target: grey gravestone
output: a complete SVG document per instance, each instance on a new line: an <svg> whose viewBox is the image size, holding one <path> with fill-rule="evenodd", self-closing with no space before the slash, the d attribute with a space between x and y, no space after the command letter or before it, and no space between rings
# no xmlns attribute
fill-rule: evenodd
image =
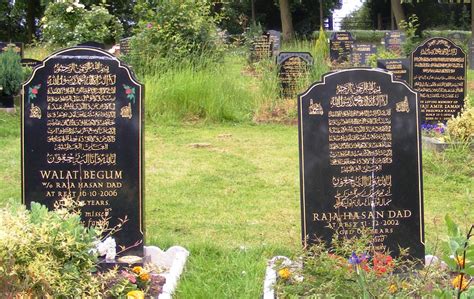
<svg viewBox="0 0 474 299"><path fill-rule="evenodd" d="M0 42L0 53L4 52L10 48L11 48L23 58L23 47L24 49L23 43L19 42Z"/></svg>
<svg viewBox="0 0 474 299"><path fill-rule="evenodd" d="M257 61L271 57L273 53L273 44L269 34L265 34L255 38L252 43L250 59L252 62Z"/></svg>
<svg viewBox="0 0 474 299"><path fill-rule="evenodd" d="M110 229L122 223L121 230L112 234L122 255L132 255L143 256L143 120L143 87L135 78L131 70L111 54L98 48L78 46L59 51L45 59L23 86L22 104L22 201L29 207L32 201L41 203L52 209L61 205L64 201L64 197L69 196L83 204L81 208L81 216L85 226L95 226L104 222Z"/></svg>
<svg viewBox="0 0 474 299"><path fill-rule="evenodd" d="M377 67L387 71L393 74L396 79L403 80L407 82L408 83L410 82L409 78L410 72L410 60L407 58L401 58L399 59L378 59L377 62Z"/></svg>
<svg viewBox="0 0 474 299"><path fill-rule="evenodd" d="M130 52L130 37L119 40L121 41L120 42L120 54L125 56L129 54Z"/></svg>
<svg viewBox="0 0 474 299"><path fill-rule="evenodd" d="M453 116L457 116L461 111L464 105L465 92L466 86L466 55L461 48L448 39L440 37L435 37L427 40L416 48L411 54L412 73L411 78L412 82L411 86L420 94L420 108L421 113L420 118L422 123L432 123L445 122Z"/></svg>
<svg viewBox="0 0 474 299"><path fill-rule="evenodd" d="M281 45L281 32L279 31L274 30L270 30L266 32L270 37L270 39L273 44L273 54L275 55L280 51Z"/></svg>
<svg viewBox="0 0 474 299"><path fill-rule="evenodd" d="M376 54L377 49L375 45L371 44L361 43L356 43L352 45L351 58L351 64L354 66L365 66L368 64L368 60L370 55Z"/></svg>
<svg viewBox="0 0 474 299"><path fill-rule="evenodd" d="M330 58L331 62L340 63L349 61L352 48L352 44L354 43L354 39L350 32L332 32L330 39Z"/></svg>
<svg viewBox="0 0 474 299"><path fill-rule="evenodd" d="M281 89L281 95L284 97L294 97L298 92L297 88L302 79L308 76L308 73L313 64L313 58L311 54L307 52L280 52L277 57L278 73Z"/></svg>
<svg viewBox="0 0 474 299"><path fill-rule="evenodd" d="M321 82L315 83L305 92L299 96L298 105L300 164L300 185L302 220L302 235L304 246L309 245L319 238L329 243L335 234L340 238L350 238L360 234L362 228L368 228L372 234L374 250L380 252L388 250L398 256L399 247L408 248L411 257L424 258L424 236L420 129L418 119L418 95L403 81L394 81L391 73L374 69L346 69L324 75Z"/></svg>
<svg viewBox="0 0 474 299"><path fill-rule="evenodd" d="M390 51L394 53L401 54L402 52L402 46L406 39L406 36L404 32L400 31L391 31L385 33L384 40L385 47L387 51Z"/></svg>

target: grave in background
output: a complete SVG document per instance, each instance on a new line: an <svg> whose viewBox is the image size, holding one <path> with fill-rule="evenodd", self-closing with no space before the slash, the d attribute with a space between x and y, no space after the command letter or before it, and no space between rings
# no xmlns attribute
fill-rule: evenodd
<svg viewBox="0 0 474 299"><path fill-rule="evenodd" d="M316 83L298 97L298 107L300 166L300 185L303 243L310 246L318 237L329 243L335 232L341 239L358 235L363 228L369 229L373 235L373 247L375 251L389 250L397 256L399 252L399 247L410 248L409 253L413 258L424 258L424 237L420 131L418 119L418 96L405 82L393 81L391 73L373 69L346 69L324 75L321 82Z"/></svg>
<svg viewBox="0 0 474 299"><path fill-rule="evenodd" d="M18 53L22 59L23 57L23 50L24 48L23 43L19 42L0 42L0 53L3 52L7 51L9 48L13 48L14 52Z"/></svg>
<svg viewBox="0 0 474 299"><path fill-rule="evenodd" d="M270 38L270 34L265 34L255 38L252 43L250 58L250 61L254 62L271 57L273 53L273 44Z"/></svg>
<svg viewBox="0 0 474 299"><path fill-rule="evenodd" d="M352 45L351 56L351 64L354 66L367 66L368 64L368 60L370 55L376 54L377 49L375 45L371 44L361 43L355 43Z"/></svg>
<svg viewBox="0 0 474 299"><path fill-rule="evenodd" d="M410 72L410 60L407 58L402 58L398 59L378 59L377 62L377 67L385 70L389 72L393 73L394 77L397 79L406 81L408 83L410 82L409 78Z"/></svg>
<svg viewBox="0 0 474 299"><path fill-rule="evenodd" d="M390 31L385 33L384 40L385 49L388 51L401 55L402 51L402 45L405 41L406 40L406 36L404 32L400 31Z"/></svg>
<svg viewBox="0 0 474 299"><path fill-rule="evenodd" d="M280 50L281 46L281 32L279 31L274 30L271 30L267 31L267 33L270 37L270 41L272 42L273 46L273 55L277 55Z"/></svg>
<svg viewBox="0 0 474 299"><path fill-rule="evenodd" d="M116 242L118 256L129 255L143 256L143 169L142 158L143 150L142 115L143 87L135 78L131 70L112 55L103 50L96 48L78 46L56 52L44 60L41 65L35 68L31 77L23 86L22 104L22 201L28 208L33 200L45 205L50 209L59 207L65 202L64 198L71 198L82 204L81 217L86 226L104 225L107 229L120 228L116 232L110 231Z"/></svg>
<svg viewBox="0 0 474 299"><path fill-rule="evenodd" d="M29 58L23 58L22 57L21 62L22 67L28 67L33 68L41 64L42 62L38 60Z"/></svg>
<svg viewBox="0 0 474 299"><path fill-rule="evenodd" d="M310 70L313 64L313 58L311 54L307 52L280 52L277 57L278 73L281 89L281 93L282 97L290 98L295 96L298 92L298 84L301 83L301 80L307 77Z"/></svg>
<svg viewBox="0 0 474 299"><path fill-rule="evenodd" d="M120 40L120 55L124 56L129 55L130 51L130 41L131 37L127 37L129 38L124 38Z"/></svg>
<svg viewBox="0 0 474 299"><path fill-rule="evenodd" d="M462 49L451 41L445 38L436 37L427 40L416 48L411 55L412 74L411 76L412 86L420 95L420 118L422 123L432 123L445 122L453 116L457 116L461 111L464 105L465 92L466 86L466 56Z"/></svg>
<svg viewBox="0 0 474 299"><path fill-rule="evenodd" d="M352 47L354 40L350 32L332 32L330 39L330 59L332 63L341 63L348 62L350 58Z"/></svg>

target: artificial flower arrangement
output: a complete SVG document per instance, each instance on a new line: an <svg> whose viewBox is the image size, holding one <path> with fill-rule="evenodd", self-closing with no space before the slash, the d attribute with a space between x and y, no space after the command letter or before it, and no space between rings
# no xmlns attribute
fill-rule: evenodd
<svg viewBox="0 0 474 299"><path fill-rule="evenodd" d="M463 235L460 228L446 215L449 239L447 243L451 251L441 258L431 255L427 255L424 261L415 261L408 259L408 250L400 248L400 255L396 258L385 252L373 252L370 248L370 233L366 232L357 238L342 240L334 239L329 250L324 242L317 243L300 254L292 263L287 260L275 264L274 268L277 273L276 294L278 298L287 298L312 296L319 297L331 296L345 298L388 298L392 297L409 298L474 298L474 245L470 241L474 234L474 224Z"/></svg>

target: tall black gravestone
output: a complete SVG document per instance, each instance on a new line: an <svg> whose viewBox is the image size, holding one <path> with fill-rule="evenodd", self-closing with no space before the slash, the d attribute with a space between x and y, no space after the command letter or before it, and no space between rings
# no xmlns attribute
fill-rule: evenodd
<svg viewBox="0 0 474 299"><path fill-rule="evenodd" d="M409 78L410 70L410 60L407 58L402 58L398 59L378 59L377 62L377 67L393 73L395 78L397 79L406 81L408 83L410 82Z"/></svg>
<svg viewBox="0 0 474 299"><path fill-rule="evenodd" d="M0 42L0 53L3 52L7 51L10 47L12 49L17 53L23 58L23 43L19 42Z"/></svg>
<svg viewBox="0 0 474 299"><path fill-rule="evenodd" d="M405 41L406 37L405 33L401 31L389 31L391 32L386 32L384 38L385 49L392 52L397 54L401 54L402 52L402 45Z"/></svg>
<svg viewBox="0 0 474 299"><path fill-rule="evenodd" d="M377 49L375 45L371 44L360 43L356 43L352 45L351 58L351 64L354 66L366 66L368 63L369 56L375 54Z"/></svg>
<svg viewBox="0 0 474 299"><path fill-rule="evenodd" d="M410 249L410 255L417 258L424 258L424 245L421 152L417 94L406 83L394 80L391 73L373 69L348 69L324 75L322 82L315 83L305 92L299 96L298 104L300 157L300 183L302 218L302 234L304 245L312 244L317 237L329 242L335 233L340 238L349 238L359 234L362 228L370 229L373 237L373 249L378 252L389 250L397 256L399 252L399 246Z"/></svg>
<svg viewBox="0 0 474 299"><path fill-rule="evenodd" d="M281 89L281 95L284 97L294 97L298 92L298 85L302 79L308 76L308 73L313 64L313 58L311 54L307 52L280 52L277 57L278 73Z"/></svg>
<svg viewBox="0 0 474 299"><path fill-rule="evenodd" d="M41 65L35 68L31 77L23 86L22 105L22 201L29 207L32 201L41 203L52 209L61 205L68 196L82 203L81 214L85 226L96 226L102 223L111 229L122 222L122 229L112 235L117 241L117 252L124 251L119 255L134 255L143 256L143 139L142 135L143 87L134 77L133 73L114 56L101 49L89 47L74 47L56 52L44 60Z"/></svg>
<svg viewBox="0 0 474 299"><path fill-rule="evenodd" d="M352 44L354 43L354 39L350 32L332 32L330 39L330 58L331 62L336 63L341 63L349 61L352 48Z"/></svg>
<svg viewBox="0 0 474 299"><path fill-rule="evenodd" d="M131 37L129 37L120 40L120 54L125 56L129 54L130 52L130 41Z"/></svg>
<svg viewBox="0 0 474 299"><path fill-rule="evenodd" d="M412 71L411 78L412 82L411 86L420 93L420 107L421 114L420 118L423 123L431 123L444 122L459 114L464 106L464 102L466 85L466 56L462 49L446 38L436 37L427 40L415 49L411 54L411 59Z"/></svg>

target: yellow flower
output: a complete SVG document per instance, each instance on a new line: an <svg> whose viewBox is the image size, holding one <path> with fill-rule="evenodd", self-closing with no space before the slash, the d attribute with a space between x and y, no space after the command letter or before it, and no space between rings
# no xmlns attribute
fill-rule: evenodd
<svg viewBox="0 0 474 299"><path fill-rule="evenodd" d="M127 293L127 299L144 299L145 297L144 292L139 290L135 290Z"/></svg>
<svg viewBox="0 0 474 299"><path fill-rule="evenodd" d="M391 294L393 294L397 292L398 290L398 288L396 284L392 284L388 287L390 288L388 289Z"/></svg>
<svg viewBox="0 0 474 299"><path fill-rule="evenodd" d="M287 268L283 268L278 271L278 273L279 277L286 280L287 279L290 277L291 273L289 269Z"/></svg>
<svg viewBox="0 0 474 299"><path fill-rule="evenodd" d="M146 281L150 280L150 276L149 273L146 272L142 272L139 276L139 277L142 281Z"/></svg>
<svg viewBox="0 0 474 299"><path fill-rule="evenodd" d="M452 280L452 284L454 288L459 289L460 286L460 290L463 291L466 289L467 289L469 281L468 283L468 281L464 275L458 275ZM461 280L462 277L462 282Z"/></svg>
<svg viewBox="0 0 474 299"><path fill-rule="evenodd" d="M455 259L458 266L462 268L466 265L465 264L466 261L462 255L460 255L455 258Z"/></svg>
<svg viewBox="0 0 474 299"><path fill-rule="evenodd" d="M137 274L140 274L143 270L143 268L139 266L136 266L132 268L132 271Z"/></svg>

